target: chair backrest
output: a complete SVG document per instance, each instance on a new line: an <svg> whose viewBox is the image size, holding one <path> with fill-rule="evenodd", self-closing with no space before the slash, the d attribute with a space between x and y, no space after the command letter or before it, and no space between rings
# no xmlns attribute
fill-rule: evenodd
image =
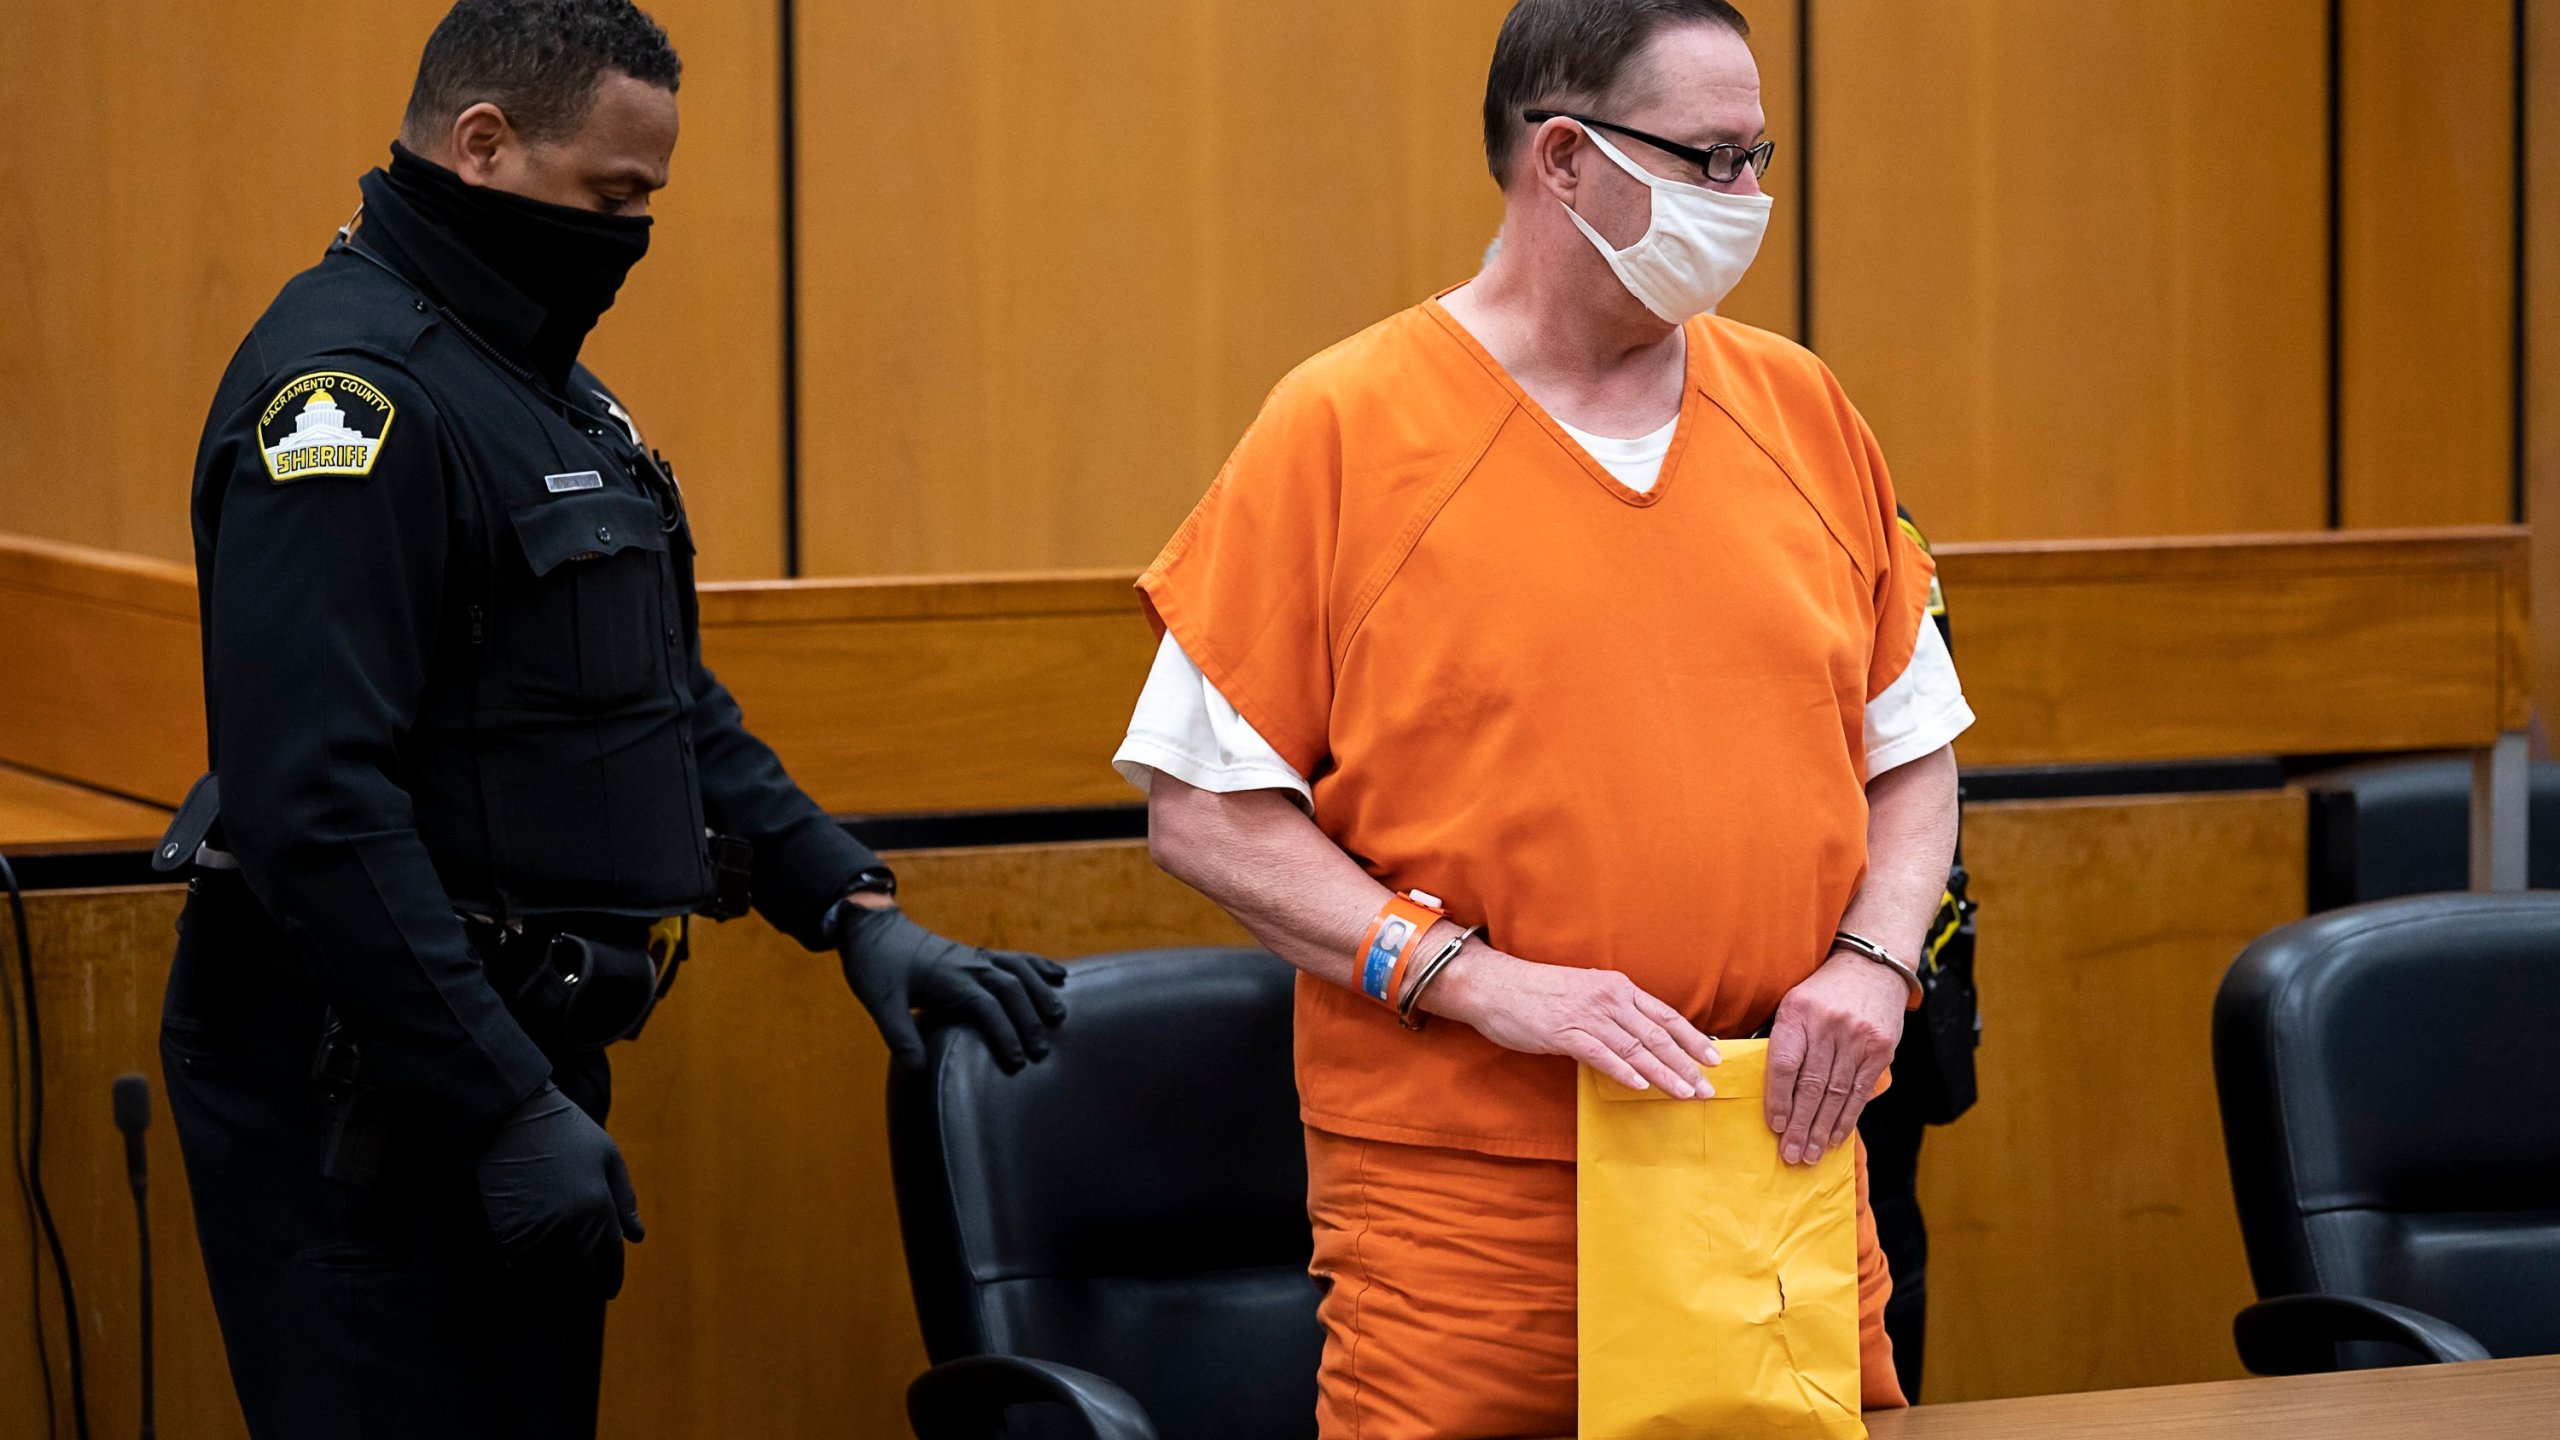
<svg viewBox="0 0 2560 1440"><path fill-rule="evenodd" d="M2560 1352L2560 892L2420 896L2336 910L2274 930L2247 948L2224 979L2214 1009L2213 1048L2230 1170L2253 1277L2261 1298L2308 1292L2349 1294L2411 1306L2463 1326L2497 1356Z"/></svg>
<svg viewBox="0 0 2560 1440"><path fill-rule="evenodd" d="M2463 890L2469 883L2469 819L2472 766L2465 758L2373 761L2323 772L2305 780L2311 812L2308 909L2313 912L2408 895ZM2530 767L2528 883L2536 889L2560 888L2560 762L2537 762Z"/></svg>
<svg viewBox="0 0 2560 1440"><path fill-rule="evenodd" d="M1306 1203L1305 1155L1291 1063L1291 969L1259 949L1192 949L1120 954L1075 963L1064 995L1070 1011L1047 1060L1006 1076L974 1031L945 1025L929 1037L926 1069L893 1074L889 1095L893 1171L914 1295L931 1359L1006 1353L1077 1365L1119 1383L1147 1407L1162 1439L1302 1440L1313 1435L1320 1334Z"/></svg>

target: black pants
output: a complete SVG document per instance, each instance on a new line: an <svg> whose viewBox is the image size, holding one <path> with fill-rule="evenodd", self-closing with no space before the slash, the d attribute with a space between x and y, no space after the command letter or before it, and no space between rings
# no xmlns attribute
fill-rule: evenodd
<svg viewBox="0 0 2560 1440"><path fill-rule="evenodd" d="M368 1440L591 1437L595 1434L605 1303L513 1274L498 1263L465 1149L394 1146L380 1182L360 1189L320 1175L321 1118L309 1074L321 1031L323 1003L296 972L275 929L234 876L200 879L185 910L164 1010L162 1053L167 1094L184 1156L201 1246L234 1382L250 1433L259 1440ZM607 1096L602 1056L584 1056L554 1078L601 1123Z"/></svg>
<svg viewBox="0 0 2560 1440"><path fill-rule="evenodd" d="M1894 1287L1883 1320L1893 1347L1897 1376L1907 1401L1920 1403L1925 1344L1927 1237L1917 1195L1917 1162L1926 1126L1918 1111L1918 1095L1898 1085L1874 1100L1863 1112L1857 1129L1867 1148L1870 1203Z"/></svg>

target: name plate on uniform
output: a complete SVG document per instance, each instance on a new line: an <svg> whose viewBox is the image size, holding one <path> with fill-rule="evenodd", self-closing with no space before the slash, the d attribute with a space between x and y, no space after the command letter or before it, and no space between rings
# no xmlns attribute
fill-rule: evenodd
<svg viewBox="0 0 2560 1440"><path fill-rule="evenodd" d="M598 471L584 471L548 475L543 479L547 490L554 494L601 489L605 483Z"/></svg>

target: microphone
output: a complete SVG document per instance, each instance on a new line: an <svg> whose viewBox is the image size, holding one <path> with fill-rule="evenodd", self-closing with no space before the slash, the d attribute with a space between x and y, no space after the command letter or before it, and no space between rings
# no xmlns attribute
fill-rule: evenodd
<svg viewBox="0 0 2560 1440"><path fill-rule="evenodd" d="M144 1192L147 1180L147 1164L143 1143L143 1133L150 1124L151 1104L148 1080L140 1074L129 1073L116 1078L112 1087L114 1122L124 1137L129 1185L138 1197Z"/></svg>
<svg viewBox="0 0 2560 1440"><path fill-rule="evenodd" d="M112 1087L113 1119L124 1140L128 1180L135 1207L138 1240L140 1303L141 1418L139 1432L143 1440L155 1440L153 1278L147 1203L147 1161L143 1139L151 1118L150 1088L146 1077L132 1072L115 1079Z"/></svg>

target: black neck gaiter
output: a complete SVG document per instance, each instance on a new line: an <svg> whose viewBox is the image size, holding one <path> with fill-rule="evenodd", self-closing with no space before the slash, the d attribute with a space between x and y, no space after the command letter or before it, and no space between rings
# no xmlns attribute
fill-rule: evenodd
<svg viewBox="0 0 2560 1440"><path fill-rule="evenodd" d="M648 250L651 221L647 216L616 216L547 203L485 186L475 186L395 142L385 178L392 192L443 231L545 313L530 346L537 369L554 376L565 376L587 334L611 305L627 274Z"/></svg>

